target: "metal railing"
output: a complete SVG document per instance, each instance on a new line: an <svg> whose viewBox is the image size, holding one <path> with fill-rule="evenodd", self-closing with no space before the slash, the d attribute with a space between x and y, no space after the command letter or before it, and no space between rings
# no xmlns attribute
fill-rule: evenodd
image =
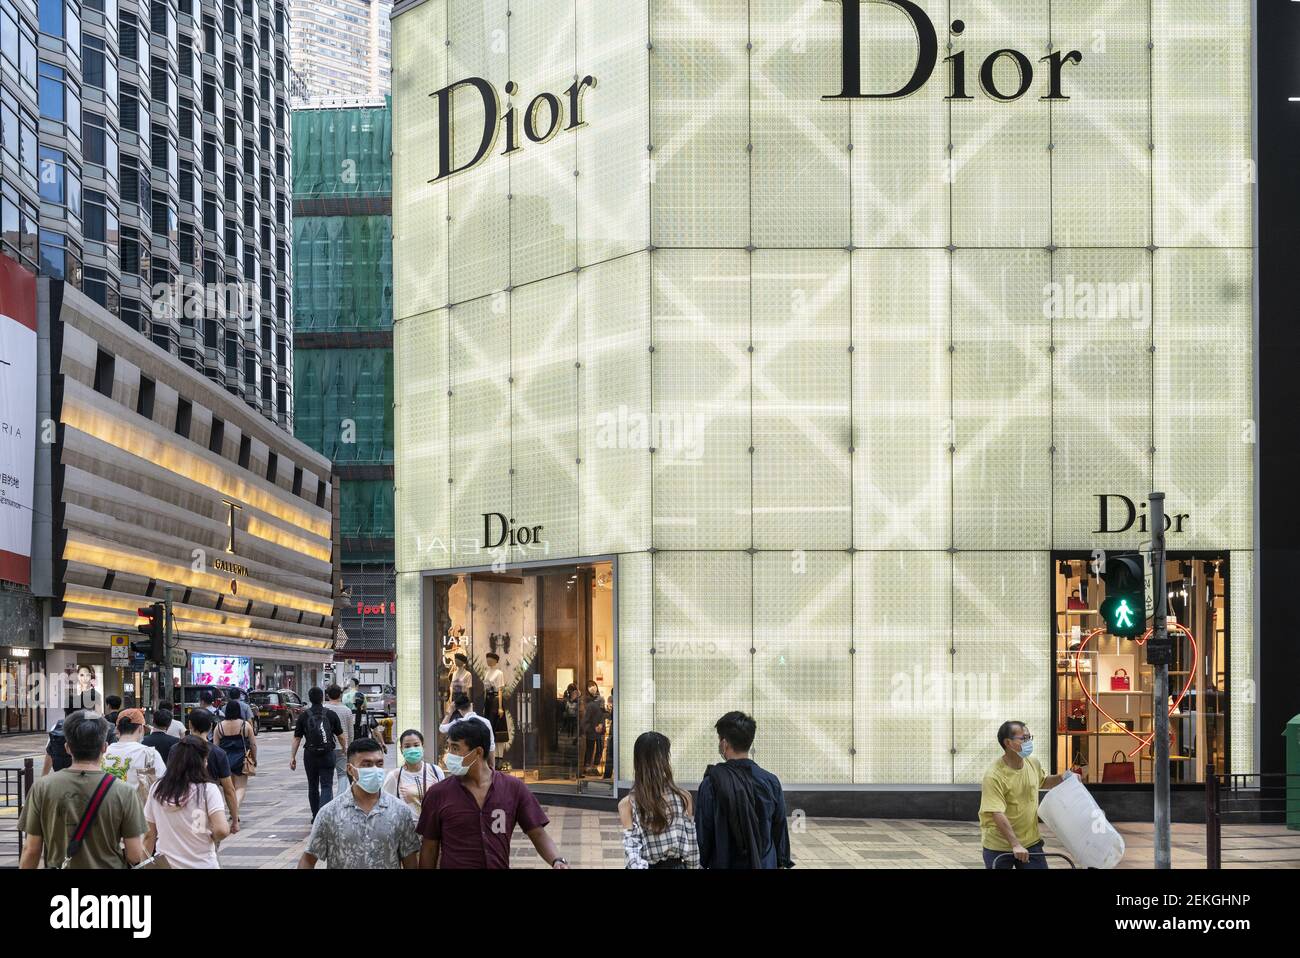
<svg viewBox="0 0 1300 958"><path fill-rule="evenodd" d="M1206 856L1208 869L1221 869L1225 864L1256 865L1276 863L1292 863L1300 867L1300 775L1281 773L1218 774L1212 764L1206 768ZM1224 826L1231 829L1225 834Z"/></svg>
<svg viewBox="0 0 1300 958"><path fill-rule="evenodd" d="M34 764L32 758L25 758L21 767L0 768L0 859L7 859L12 855L15 866L23 848L23 834L17 827L22 808L34 782Z"/></svg>

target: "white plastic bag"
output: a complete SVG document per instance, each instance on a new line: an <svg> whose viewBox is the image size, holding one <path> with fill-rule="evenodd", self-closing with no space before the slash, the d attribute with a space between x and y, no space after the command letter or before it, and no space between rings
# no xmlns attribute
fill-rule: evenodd
<svg viewBox="0 0 1300 958"><path fill-rule="evenodd" d="M1108 869L1116 867L1124 858L1125 846L1123 838L1111 824L1077 775L1072 775L1068 780L1048 791L1039 804L1039 816L1052 830L1078 867Z"/></svg>

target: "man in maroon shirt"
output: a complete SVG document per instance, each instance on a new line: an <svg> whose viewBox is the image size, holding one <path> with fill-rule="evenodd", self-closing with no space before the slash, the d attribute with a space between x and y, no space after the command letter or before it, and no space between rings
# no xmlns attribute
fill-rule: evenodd
<svg viewBox="0 0 1300 958"><path fill-rule="evenodd" d="M544 861L554 868L569 868L567 860L560 856L544 827L550 822L535 797L521 780L493 769L486 758L490 750L489 727L475 718L454 722L447 733L449 742L446 762L448 777L427 790L417 830L423 839L419 862L420 868L441 868L508 869L511 837L517 821Z"/></svg>

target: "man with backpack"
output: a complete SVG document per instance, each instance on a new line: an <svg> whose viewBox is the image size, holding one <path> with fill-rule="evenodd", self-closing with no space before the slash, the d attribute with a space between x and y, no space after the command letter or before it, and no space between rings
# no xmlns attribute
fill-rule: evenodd
<svg viewBox="0 0 1300 958"><path fill-rule="evenodd" d="M100 768L107 746L108 724L101 715L80 709L64 718L64 737L73 764L39 779L32 786L17 826L27 836L20 859L20 869L37 869L43 863L50 868L101 869L124 869L147 858L143 838L148 828L133 788Z"/></svg>
<svg viewBox="0 0 1300 958"><path fill-rule="evenodd" d="M333 800L333 781L335 770L335 747L346 749L343 734L343 727L337 715L323 706L324 694L320 687L312 687L308 693L310 707L300 715L295 729L290 764L290 769L296 769L299 747L304 749L304 765L308 782L308 797L314 823L319 808Z"/></svg>
<svg viewBox="0 0 1300 958"><path fill-rule="evenodd" d="M71 765L72 759L65 747L64 720L60 717L50 731L45 751L43 769L41 773L42 777L49 774L53 771L59 771Z"/></svg>
<svg viewBox="0 0 1300 958"><path fill-rule="evenodd" d="M717 869L773 869L793 867L782 786L778 778L752 761L748 756L757 730L754 719L740 711L732 711L721 717L715 725L722 762L708 766L698 792L695 814L701 867Z"/></svg>

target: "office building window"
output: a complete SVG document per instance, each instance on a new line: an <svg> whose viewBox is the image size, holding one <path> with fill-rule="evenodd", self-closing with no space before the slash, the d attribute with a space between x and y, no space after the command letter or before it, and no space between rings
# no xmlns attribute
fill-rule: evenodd
<svg viewBox="0 0 1300 958"><path fill-rule="evenodd" d="M155 399L155 381L141 373L137 398L136 413L148 419L152 419Z"/></svg>
<svg viewBox="0 0 1300 958"><path fill-rule="evenodd" d="M139 43L138 22L133 15L122 13L119 18L119 54L123 59L132 60L137 60Z"/></svg>
<svg viewBox="0 0 1300 958"><path fill-rule="evenodd" d="M106 49L105 42L102 38L92 35L85 35L82 40L83 78L85 85L103 90L108 97L116 99L117 95L118 78L116 66L111 51Z"/></svg>
<svg viewBox="0 0 1300 958"><path fill-rule="evenodd" d="M64 279L67 267L66 247L67 241L65 236L41 228L39 235L40 269L41 275L46 275L56 279Z"/></svg>
<svg viewBox="0 0 1300 958"><path fill-rule="evenodd" d="M192 418L192 406L191 402L183 398L178 398L178 404L174 431L184 438L189 438Z"/></svg>
<svg viewBox="0 0 1300 958"><path fill-rule="evenodd" d="M119 240L119 218L116 204L103 193L98 191L85 190L83 222L85 238L117 246Z"/></svg>
<svg viewBox="0 0 1300 958"><path fill-rule="evenodd" d="M97 351L94 389L101 394L111 398L113 391L115 364L115 357L101 349Z"/></svg>

